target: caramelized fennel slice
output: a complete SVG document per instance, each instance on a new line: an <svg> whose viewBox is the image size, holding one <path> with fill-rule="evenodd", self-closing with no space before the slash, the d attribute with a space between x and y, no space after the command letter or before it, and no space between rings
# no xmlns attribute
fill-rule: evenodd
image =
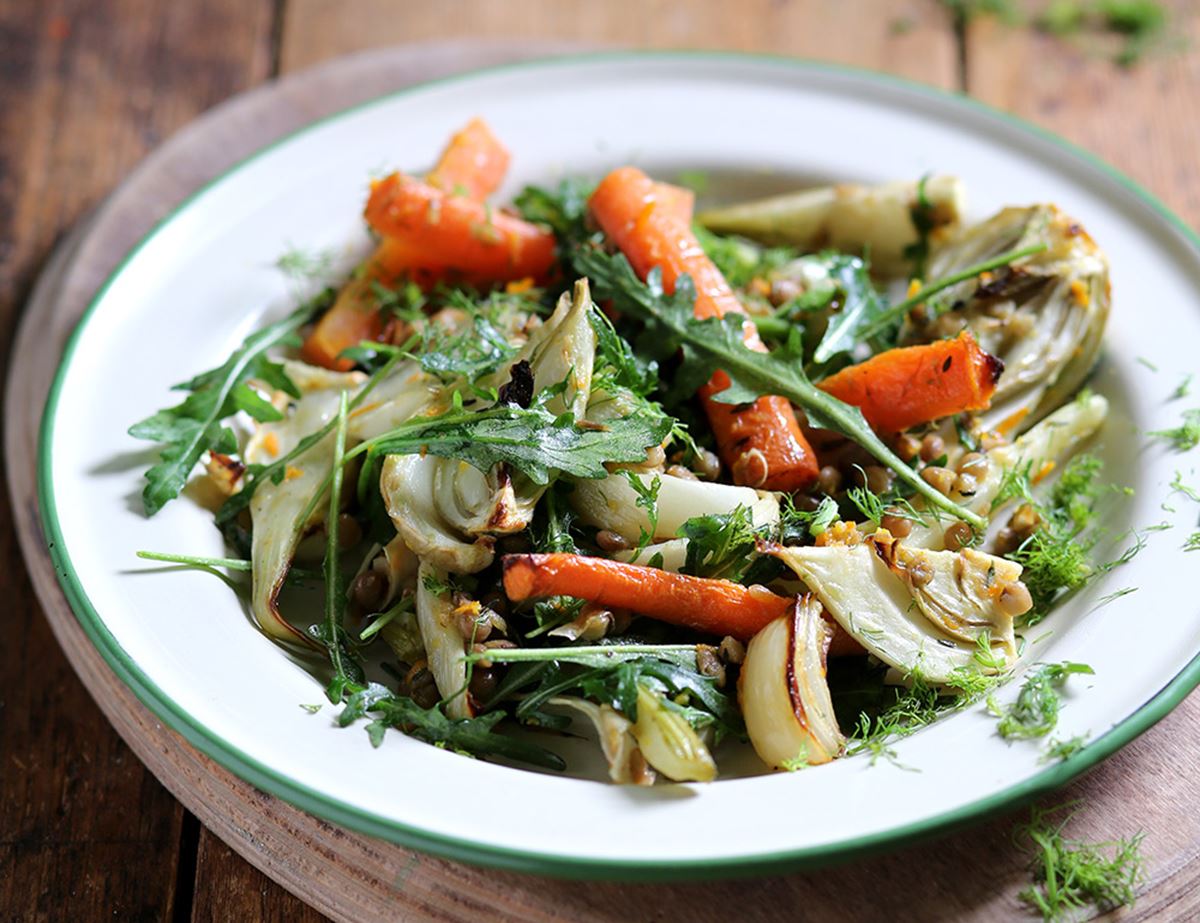
<svg viewBox="0 0 1200 923"><path fill-rule="evenodd" d="M452 573L473 573L491 564L493 537L525 530L546 487L533 485L501 464L486 473L457 459L413 455L393 456L385 460L379 486L394 526L412 550ZM571 412L578 420L584 415L591 384L595 350L595 335L589 319L592 304L586 279L579 281L571 294L564 294L552 316L531 335L514 362L528 361L533 377L535 394L566 380L567 388L546 405L554 413ZM484 383L496 388L507 382L511 371L506 367Z"/></svg>
<svg viewBox="0 0 1200 923"><path fill-rule="evenodd" d="M950 498L974 512L989 517L1012 501L995 504L1006 475L1031 463L1034 480L1041 466L1061 467L1085 440L1099 430L1107 417L1108 403L1104 396L1083 395L1060 408L1018 438L1015 442L998 446L984 453L988 463L986 474L978 480L975 492L969 498L954 491ZM934 518L922 498L916 498L913 503L915 509L924 516L925 523L913 523L910 533L904 539L904 544L911 548L920 547L939 550L945 548L945 530L954 521L947 519L940 521Z"/></svg>
<svg viewBox="0 0 1200 923"><path fill-rule="evenodd" d="M979 667L986 672L997 672L994 667L982 665L973 657L985 631L995 654L1007 665L1016 658L1011 594L1019 594L1020 565L978 552L931 551L907 548L882 531L861 544L802 547L763 546L764 553L772 554L793 570L843 629L878 659L907 674L918 670L928 682L946 683L962 668Z"/></svg>
<svg viewBox="0 0 1200 923"><path fill-rule="evenodd" d="M472 717L473 710L467 691L467 676L465 656L467 640L459 630L455 604L449 591L437 592L431 588L445 583L446 573L423 559L418 570L416 605L417 620L429 667L440 695L445 702L446 714L453 719Z"/></svg>

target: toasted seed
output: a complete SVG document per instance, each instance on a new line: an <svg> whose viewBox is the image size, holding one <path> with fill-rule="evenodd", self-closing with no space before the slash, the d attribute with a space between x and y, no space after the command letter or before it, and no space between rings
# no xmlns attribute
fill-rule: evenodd
<svg viewBox="0 0 1200 923"><path fill-rule="evenodd" d="M693 463L697 474L706 479L711 480L718 478L721 472L721 464L717 455L706 448L699 447Z"/></svg>
<svg viewBox="0 0 1200 923"><path fill-rule="evenodd" d="M930 433L924 437L921 444L920 455L921 459L926 462L931 462L941 457L945 454L945 443L941 436L936 433Z"/></svg>
<svg viewBox="0 0 1200 923"><path fill-rule="evenodd" d="M737 639L731 636L726 636L721 642L718 648L718 652L724 661L730 664L739 665L744 661L746 650L744 643Z"/></svg>
<svg viewBox="0 0 1200 923"><path fill-rule="evenodd" d="M691 469L679 464L673 464L666 469L666 474L678 478L689 480L698 481L699 477Z"/></svg>
<svg viewBox="0 0 1200 923"><path fill-rule="evenodd" d="M890 470L881 466L873 465L865 469L867 489L876 494L883 494L888 492L892 487L894 476Z"/></svg>
<svg viewBox="0 0 1200 923"><path fill-rule="evenodd" d="M715 679L717 687L724 687L726 679L726 672L725 665L718 655L718 650L708 645L699 645L696 650L696 659L697 669L701 674Z"/></svg>
<svg viewBox="0 0 1200 923"><path fill-rule="evenodd" d="M1030 610L1034 604L1028 588L1020 581L1006 585L1001 592L997 600L997 607L1003 614L1013 616L1020 615Z"/></svg>
<svg viewBox="0 0 1200 923"><path fill-rule="evenodd" d="M610 552L616 552L629 548L629 542L621 535L611 530L603 529L596 532L596 543L602 550Z"/></svg>
<svg viewBox="0 0 1200 923"><path fill-rule="evenodd" d="M895 449L896 454L905 462L910 462L919 456L922 445L921 440L909 434L903 434L897 439Z"/></svg>
<svg viewBox="0 0 1200 923"><path fill-rule="evenodd" d="M904 516L900 515L900 511L893 507L888 510L882 518L880 525L896 538L900 539L908 536L912 530L912 520Z"/></svg>
<svg viewBox="0 0 1200 923"><path fill-rule="evenodd" d="M352 582L350 594L353 601L366 612L376 611L384 599L387 588L387 581L384 575L373 569L368 569L356 576Z"/></svg>
<svg viewBox="0 0 1200 923"><path fill-rule="evenodd" d="M973 474L967 473L960 473L954 482L954 490L966 498L972 496L978 491L978 483L976 478Z"/></svg>
<svg viewBox="0 0 1200 923"><path fill-rule="evenodd" d="M957 551L972 544L974 537L974 532L966 522L956 521L947 527L944 533L944 542L946 550Z"/></svg>
<svg viewBox="0 0 1200 923"><path fill-rule="evenodd" d="M821 468L818 475L817 485L821 492L827 495L833 495L840 489L842 481L842 476L840 471L836 468L830 465L826 465Z"/></svg>
<svg viewBox="0 0 1200 923"><path fill-rule="evenodd" d="M922 478L935 489L944 494L949 494L954 484L956 477L955 473L950 469L938 466L927 466L920 471Z"/></svg>
<svg viewBox="0 0 1200 923"><path fill-rule="evenodd" d="M978 479L986 476L989 465L988 460L985 455L977 452L967 452L960 460L957 467L960 474L969 474Z"/></svg>

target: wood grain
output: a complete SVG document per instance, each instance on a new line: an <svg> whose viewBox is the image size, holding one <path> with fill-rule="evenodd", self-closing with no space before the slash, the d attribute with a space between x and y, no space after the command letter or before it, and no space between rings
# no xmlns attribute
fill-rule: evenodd
<svg viewBox="0 0 1200 923"><path fill-rule="evenodd" d="M32 570L61 641L88 684L98 690L107 715L152 769L236 850L309 903L341 920L412 919L473 920L483 915L502 920L608 920L631 916L723 921L736 906L740 920L776 920L781 908L802 908L807 919L883 918L1004 920L1022 912L1015 895L1028 881L1029 845L1012 839L1019 812L929 843L810 875L781 876L754 882L713 882L674 886L582 885L477 869L421 855L336 828L285 805L224 772L161 727L106 670L63 605L45 558L31 557ZM1200 801L1200 783L1190 771L1200 757L1200 699L1193 697L1159 726L1052 801L1083 797L1089 807L1072 825L1072 833L1093 840L1129 834L1134 826L1149 831L1150 886L1128 919L1184 918L1195 912L1200 815L1178 809ZM115 196L85 237L61 285L75 298L42 299L31 308L52 332L65 328L82 307L84 292L71 285L76 274L93 279L125 251L121 239L162 208L163 177L185 177L237 156L239 144L255 144L308 114L295 100L348 102L348 94L371 87L370 73L392 67L387 79L428 66L430 58L447 57L444 49L426 48L421 65L402 52L343 62L239 101L189 129L190 135L167 147ZM263 879L204 839L194 909L196 919L241 918L300 913L295 904L273 893ZM34 422L24 390L50 364L38 350L52 354L56 337L34 337L26 327L17 353L23 369L8 405L21 418L7 421L29 440ZM1138 804L1137 824L1131 824L1126 807Z"/></svg>
<svg viewBox="0 0 1200 923"><path fill-rule="evenodd" d="M1109 60L1116 44L1093 37L1057 38L1029 28L1011 28L989 16L973 20L966 33L967 87L975 97L1038 123L1096 153L1149 188L1191 224L1200 227L1200 174L1196 169L1196 153L1200 148L1200 61L1200 4L1186 0L1171 0L1170 32L1158 50L1148 54L1135 69L1124 69Z"/></svg>
<svg viewBox="0 0 1200 923"><path fill-rule="evenodd" d="M159 725L110 674L79 633L43 558L30 560L41 597L50 601L57 637L111 719L144 761L266 877L206 830L199 839L191 917L195 919L320 919L319 913L281 891L272 878L339 919L678 919L773 919L802 912L806 919L1009 919L1022 912L1013 895L1027 882L1025 846L1012 843L1012 815L926 845L833 870L753 882L654 887L565 883L475 869L423 856L334 828L264 795L217 768ZM247 10L229 0L194 10L140 3L46 4L34 17L17 15L0 0L0 347L6 355L14 311L49 243L160 135L221 95L263 78L272 54L269 2ZM2 675L29 677L0 693L0 916L19 918L158 918L180 912L170 871L188 834L178 808L135 766L71 675L37 612L6 528L0 535L0 591L17 606L16 643L0 645ZM958 52L944 17L933 2L783 2L639 4L548 2L401 4L372 0L289 0L283 10L278 58L287 69L384 42L455 36L541 35L622 44L723 46L798 53L890 70L954 87ZM20 390L8 395L7 456L22 458L11 478L27 550L38 542L30 492L36 411L58 348L91 289L137 236L188 190L239 154L314 116L421 77L502 60L512 49L463 45L430 47L339 62L298 82L267 89L191 127L176 149L163 151L111 203L59 294L38 304L38 329L27 326L14 358ZM1197 864L1200 792L1191 780L1200 752L1200 701L1193 697L1164 722L1055 800L1083 795L1089 806L1071 828L1082 837L1101 839L1147 829L1151 879L1130 919L1188 919L1200 914ZM1087 57L1075 76L1100 84L1106 100L1146 103L1169 89L1194 101L1200 78L1182 59L1158 62L1171 76L1132 93L1111 72ZM1162 175L1163 164L1180 165L1191 126L1143 113L1140 125L1171 130L1170 157L1133 172L1195 218L1175 197L1192 179ZM82 20L102 22L83 34L102 49L118 49L113 67L42 47L69 40ZM1098 121L1079 116L1089 97L1071 96L1065 107L1042 114L1057 130L1091 132ZM101 88L104 108L91 113L86 104L98 71L133 100L139 87L153 100L138 107ZM967 34L973 56L981 43L1021 40L977 22ZM241 75L203 73L202 55L240 62ZM991 63L1011 80L1014 105L1030 97L998 58ZM1140 145L1126 138L1106 156L1136 158ZM192 85L172 61L180 53L192 60ZM988 76L968 64L968 79L985 94ZM1040 66L1037 50L1015 47L1031 67ZM91 149L107 140L129 159ZM0 525L12 513L0 498Z"/></svg>
<svg viewBox="0 0 1200 923"><path fill-rule="evenodd" d="M0 374L7 364L19 306L55 240L106 193L166 135L215 102L265 78L270 58L271 3L224 0L165 8L151 0L115 0L111 2L0 3ZM37 605L9 525L17 515L31 528L32 504L23 497L14 510L7 492L0 499L0 599L4 599L5 641L0 644L0 780L0 916L16 920L158 919L170 915L176 903L177 867L183 812L112 730L66 661Z"/></svg>
<svg viewBox="0 0 1200 923"><path fill-rule="evenodd" d="M284 18L280 62L284 72L363 48L450 38L488 38L573 40L592 44L654 48L719 48L804 56L881 69L950 89L957 85L958 49L949 20L938 4L924 0L844 0L834 3L817 0L641 0L635 3L588 0L443 0L437 3L396 3L389 0L289 0Z"/></svg>

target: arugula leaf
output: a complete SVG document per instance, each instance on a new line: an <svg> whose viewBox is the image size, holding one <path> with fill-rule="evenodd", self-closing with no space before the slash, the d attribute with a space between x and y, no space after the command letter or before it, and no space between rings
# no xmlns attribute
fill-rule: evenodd
<svg viewBox="0 0 1200 923"><path fill-rule="evenodd" d="M249 387L249 379L258 379L295 397L300 394L280 365L267 359L267 351L276 346L298 344L297 331L332 301L332 292L325 292L282 319L250 335L221 366L175 386L175 390L191 391L183 402L160 411L130 427L128 431L131 436L163 444L159 462L147 470L143 499L146 516L152 516L180 493L193 469L207 450L231 454L237 450L236 437L221 421L243 410L259 421L280 420L278 411Z"/></svg>
<svg viewBox="0 0 1200 923"><path fill-rule="evenodd" d="M717 687L715 679L699 672L696 666L696 646L690 645L627 644L616 640L612 643L579 647L503 649L465 655L469 663L483 658L493 662L550 665L547 669L530 672L524 676L528 684L537 684L524 694L516 710L518 718L533 714L551 697L573 693L616 708L632 720L636 719L637 688L640 683L666 695L672 706L680 710L694 727L712 725L718 737L727 733L742 734L743 726L740 713L733 701ZM508 692L517 692L519 688L509 687Z"/></svg>
<svg viewBox="0 0 1200 923"><path fill-rule="evenodd" d="M367 729L373 746L379 747L387 728L394 728L425 742L476 757L498 757L558 771L566 769L563 760L551 752L535 745L508 737L495 731L496 725L506 717L503 711L494 711L475 718L451 719L438 707L426 709L419 706L410 698L396 694L381 685L373 683L350 695L338 718L340 727L346 727L363 718L371 719Z"/></svg>
<svg viewBox="0 0 1200 923"><path fill-rule="evenodd" d="M867 338L866 331L876 327L886 306L871 281L866 262L857 257L838 254L829 261L829 273L842 294L841 309L831 317L825 332L813 355L814 363L823 364L840 353L849 352Z"/></svg>
<svg viewBox="0 0 1200 923"><path fill-rule="evenodd" d="M474 316L472 325L456 335L428 340L417 360L424 371L446 382L461 378L471 383L505 365L518 351L486 317ZM436 325L429 324L430 332Z"/></svg>
<svg viewBox="0 0 1200 923"><path fill-rule="evenodd" d="M698 320L693 315L694 289L689 278L681 276L672 295L663 292L660 270L653 269L643 284L623 255L608 255L594 248L581 248L574 253L574 266L591 279L598 298L612 298L619 309L661 327L684 351L684 366L692 377L705 381L719 368L730 377L731 387L713 397L724 403L746 403L765 395L782 395L805 410L810 425L839 432L855 441L929 502L982 531L987 520L955 503L929 485L891 451L870 428L860 410L830 396L813 385L804 373L795 339L773 353L759 353L747 347L743 339L744 314Z"/></svg>
<svg viewBox="0 0 1200 923"><path fill-rule="evenodd" d="M999 719L997 731L1005 740L1026 739L1045 736L1055 728L1061 703L1059 693L1069 677L1074 674L1093 675L1094 671L1089 665L1065 661L1061 663L1040 665L1027 676L1014 703L1007 708L1001 708L993 701L989 701L989 706Z"/></svg>
<svg viewBox="0 0 1200 923"><path fill-rule="evenodd" d="M701 247L733 288L743 288L756 278L761 278L796 258L800 252L794 249L783 247L765 247L740 237L719 235L700 225L694 225L693 231Z"/></svg>
<svg viewBox="0 0 1200 923"><path fill-rule="evenodd" d="M557 417L538 404L526 409L509 404L474 412L451 412L442 416L415 420L361 444L346 457L368 451L372 456L421 453L459 459L487 472L496 464L508 464L539 486L548 484L555 470L577 477L593 479L606 477L605 463L641 461L648 447L660 443L673 426L670 417L644 408L595 428L579 425L569 413Z"/></svg>

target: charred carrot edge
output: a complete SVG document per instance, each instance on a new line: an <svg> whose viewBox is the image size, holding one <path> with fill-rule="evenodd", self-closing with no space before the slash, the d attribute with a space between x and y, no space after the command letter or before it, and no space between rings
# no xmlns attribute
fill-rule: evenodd
<svg viewBox="0 0 1200 923"><path fill-rule="evenodd" d="M664 287L671 292L679 276L689 274L696 288L695 314L702 318L744 311L733 290L700 246L688 222L680 218L678 199L635 167L621 167L607 175L597 187L588 204L594 217L643 280L654 266L661 267ZM800 489L814 482L820 469L815 455L801 432L789 401L781 397L764 397L744 408L712 400L713 394L729 386L728 376L719 373L699 392L723 459L739 484L782 490ZM751 348L765 349L750 324L746 326L746 339Z"/></svg>
<svg viewBox="0 0 1200 923"><path fill-rule="evenodd" d="M508 169L511 156L482 119L475 117L465 127L455 134L442 152L437 163L426 179L430 185L448 194L462 195L481 201L491 195L501 184Z"/></svg>
<svg viewBox="0 0 1200 923"><path fill-rule="evenodd" d="M547 276L555 261L555 239L551 233L513 216L493 211L482 203L459 196L448 196L426 183L397 173L374 183L364 214L371 227L385 236L397 238L408 247L418 265L443 267L473 281L501 282L531 277L541 280Z"/></svg>
<svg viewBox="0 0 1200 923"><path fill-rule="evenodd" d="M988 408L1003 367L1001 360L983 351L969 332L964 331L955 339L885 351L859 364L848 367L818 383L818 387L841 400L860 408L868 422L877 430L898 432L945 416Z"/></svg>
<svg viewBox="0 0 1200 923"><path fill-rule="evenodd" d="M772 620L788 613L794 602L760 586L746 587L728 580L694 577L650 567L573 554L511 554L503 557L503 584L509 600L516 601L548 596L569 595L605 606L628 609L669 623L716 635L730 635L746 641Z"/></svg>

